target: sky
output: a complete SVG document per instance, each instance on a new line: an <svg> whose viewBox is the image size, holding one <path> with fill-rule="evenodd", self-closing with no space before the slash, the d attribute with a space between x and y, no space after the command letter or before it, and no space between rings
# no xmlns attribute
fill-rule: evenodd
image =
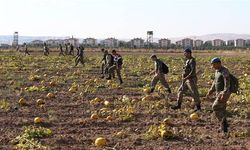
<svg viewBox="0 0 250 150"><path fill-rule="evenodd" d="M18 31L20 36L72 36L82 38L92 37L97 38L106 38L110 37L121 38L146 38L146 31L154 31L154 37L163 38L173 37L194 36L216 33L227 33L250 34L250 0L0 0L0 35L12 35L14 31Z"/></svg>

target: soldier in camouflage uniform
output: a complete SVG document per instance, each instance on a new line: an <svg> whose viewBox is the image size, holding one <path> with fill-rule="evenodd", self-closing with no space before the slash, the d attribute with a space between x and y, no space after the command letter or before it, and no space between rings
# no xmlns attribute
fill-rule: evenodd
<svg viewBox="0 0 250 150"><path fill-rule="evenodd" d="M107 64L106 59L107 51L106 51L103 49L101 49L102 54L103 52L103 57L101 61L101 73L104 77L105 72L104 68L105 69L106 62Z"/></svg>
<svg viewBox="0 0 250 150"><path fill-rule="evenodd" d="M155 70L151 73L149 74L154 74L154 76L151 82L151 89L150 93L152 93L153 92L158 81L160 81L163 86L165 87L169 94L170 92L171 94L171 90L168 83L167 82L165 78L165 74L163 72L163 65L164 65L162 61L159 59L158 59L156 55L152 55L151 58L155 63Z"/></svg>
<svg viewBox="0 0 250 150"><path fill-rule="evenodd" d="M68 44L66 42L65 47L65 55L68 55Z"/></svg>
<svg viewBox="0 0 250 150"><path fill-rule="evenodd" d="M182 79L182 83L178 90L178 92L177 105L172 107L172 109L180 109L181 107L183 97L184 91L185 93L188 89L191 93L192 98L193 97L196 107L194 111L196 111L201 110L200 101L200 100L197 83L196 68L196 62L194 57L192 57L192 52L190 48L184 50L184 54L187 60L186 61L185 65L183 69Z"/></svg>
<svg viewBox="0 0 250 150"><path fill-rule="evenodd" d="M113 62L115 63L111 66L110 66L108 70L109 75L110 76L106 79L109 80L111 79L111 75L114 74L115 69L120 83L121 85L123 82L121 75L121 71L123 62L122 56L115 51L117 50L114 50L113 49L112 54L114 60Z"/></svg>
<svg viewBox="0 0 250 150"><path fill-rule="evenodd" d="M221 124L221 128L224 132L228 132L228 128L227 115L226 109L227 101L229 98L231 94L230 87L230 73L228 69L223 66L222 67L221 61L220 59L216 57L211 60L212 67L216 70L215 73L215 78L213 83L206 97L209 98L210 95L214 92L216 92L216 98L214 102L212 107L216 117L220 122Z"/></svg>
<svg viewBox="0 0 250 150"><path fill-rule="evenodd" d="M59 44L59 49L60 51L59 56L63 55L64 56L65 56L63 50L62 44Z"/></svg>
<svg viewBox="0 0 250 150"><path fill-rule="evenodd" d="M24 49L25 55L30 55L28 51L28 48L26 43L24 43Z"/></svg>
<svg viewBox="0 0 250 150"><path fill-rule="evenodd" d="M45 57L46 56L50 55L49 54L49 49L46 43L44 41L44 47L43 48Z"/></svg>
<svg viewBox="0 0 250 150"><path fill-rule="evenodd" d="M74 48L73 44L70 44L69 46L70 48L69 55L73 55L74 57Z"/></svg>
<svg viewBox="0 0 250 150"><path fill-rule="evenodd" d="M77 55L75 59L75 68L79 63L80 62L83 66L84 64L84 47L82 46L78 46L80 47L76 50L78 50Z"/></svg>

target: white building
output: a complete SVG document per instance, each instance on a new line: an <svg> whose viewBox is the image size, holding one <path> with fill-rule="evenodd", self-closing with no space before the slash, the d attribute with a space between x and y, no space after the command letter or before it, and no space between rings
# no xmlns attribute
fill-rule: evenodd
<svg viewBox="0 0 250 150"><path fill-rule="evenodd" d="M182 41L176 41L176 46L180 46L181 48L182 44Z"/></svg>
<svg viewBox="0 0 250 150"><path fill-rule="evenodd" d="M50 39L46 41L46 44L50 46L58 46L59 44L63 44L63 40L59 39Z"/></svg>
<svg viewBox="0 0 250 150"><path fill-rule="evenodd" d="M65 39L63 42L63 44L71 44L75 47L78 47L79 45L79 40L75 38L71 37L73 38Z"/></svg>
<svg viewBox="0 0 250 150"><path fill-rule="evenodd" d="M201 40L195 40L194 43L194 45L192 46L197 47L201 47L203 45L203 41Z"/></svg>
<svg viewBox="0 0 250 150"><path fill-rule="evenodd" d="M119 43L117 39L113 38L108 38L104 40L100 43L105 47L114 48L119 46Z"/></svg>
<svg viewBox="0 0 250 150"><path fill-rule="evenodd" d="M246 46L250 46L250 39L247 39L246 42Z"/></svg>
<svg viewBox="0 0 250 150"><path fill-rule="evenodd" d="M218 47L221 46L225 46L226 44L224 43L226 42L220 39L216 39L212 41L212 46Z"/></svg>
<svg viewBox="0 0 250 150"><path fill-rule="evenodd" d="M236 47L245 47L246 45L246 41L243 39L237 39L236 42Z"/></svg>
<svg viewBox="0 0 250 150"><path fill-rule="evenodd" d="M32 46L42 46L44 42L40 40L33 40L35 41L31 41L29 44Z"/></svg>
<svg viewBox="0 0 250 150"><path fill-rule="evenodd" d="M169 48L171 44L171 40L163 38L164 39L160 39L159 42L159 47L162 48Z"/></svg>
<svg viewBox="0 0 250 150"><path fill-rule="evenodd" d="M143 48L144 46L144 40L140 38L136 38L132 39L130 43L131 43L131 47L134 48Z"/></svg>
<svg viewBox="0 0 250 150"><path fill-rule="evenodd" d="M84 38L83 44L87 46L93 47L97 46L97 40L93 38L86 38L85 40Z"/></svg>
<svg viewBox="0 0 250 150"><path fill-rule="evenodd" d="M235 41L233 40L228 40L227 42L227 46L233 46L234 48L235 45Z"/></svg>
<svg viewBox="0 0 250 150"><path fill-rule="evenodd" d="M185 48L190 48L191 47L192 49L193 45L193 40L189 38L184 38L186 39L182 39L182 47Z"/></svg>

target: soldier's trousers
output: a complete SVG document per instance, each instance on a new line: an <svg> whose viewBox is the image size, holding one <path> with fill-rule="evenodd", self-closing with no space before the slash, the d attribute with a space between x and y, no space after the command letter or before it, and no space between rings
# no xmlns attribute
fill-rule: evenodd
<svg viewBox="0 0 250 150"><path fill-rule="evenodd" d="M151 88L153 88L153 90L158 82L159 80L160 82L164 87L168 89L169 87L169 86L165 78L165 74L161 73L157 73L159 74L156 74L153 78L151 82Z"/></svg>
<svg viewBox="0 0 250 150"><path fill-rule="evenodd" d="M198 93L197 79L193 78L191 79L186 80L186 82L179 87L178 92L178 96L177 100L178 104L181 104L183 99L183 94L188 90L190 91L191 95L193 98L196 105L196 106L200 105L201 101L200 103L199 91Z"/></svg>
<svg viewBox="0 0 250 150"><path fill-rule="evenodd" d="M224 119L226 119L227 115L226 107L227 105L227 101L229 98L231 94L231 93L224 94L224 98L221 102L220 99L222 95L221 93L217 93L216 96L216 98L212 106L212 108L214 112L216 117L220 122Z"/></svg>
<svg viewBox="0 0 250 150"><path fill-rule="evenodd" d="M49 55L49 51L44 51L44 55L47 56Z"/></svg>
<svg viewBox="0 0 250 150"><path fill-rule="evenodd" d="M104 61L102 61L101 66L101 74L103 74L103 75L107 73L107 69L105 69L105 65L106 65ZM105 71L106 71L106 72L105 73Z"/></svg>
<svg viewBox="0 0 250 150"><path fill-rule="evenodd" d="M110 78L113 73L114 75L114 71L116 71L117 75L119 80L122 81L121 75L121 71L122 67L120 66L115 65L111 66L108 70L108 71Z"/></svg>
<svg viewBox="0 0 250 150"><path fill-rule="evenodd" d="M84 65L84 61L83 57L80 57L78 56L75 61L75 65L76 67L79 63L79 62L83 65Z"/></svg>

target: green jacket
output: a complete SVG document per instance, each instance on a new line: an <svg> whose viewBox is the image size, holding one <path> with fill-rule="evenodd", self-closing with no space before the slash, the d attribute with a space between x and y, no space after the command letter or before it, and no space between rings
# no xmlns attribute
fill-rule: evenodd
<svg viewBox="0 0 250 150"><path fill-rule="evenodd" d="M163 62L159 59L158 58L155 62L155 72L163 73Z"/></svg>
<svg viewBox="0 0 250 150"><path fill-rule="evenodd" d="M185 77L192 78L196 78L196 62L195 58L192 57L191 59L187 59L184 67L183 68L183 76Z"/></svg>
<svg viewBox="0 0 250 150"><path fill-rule="evenodd" d="M216 70L215 74L215 78L211 88L210 90L213 92L215 91L217 93L223 92L224 93L229 93L230 91L230 73L228 69L223 66L218 70Z"/></svg>

